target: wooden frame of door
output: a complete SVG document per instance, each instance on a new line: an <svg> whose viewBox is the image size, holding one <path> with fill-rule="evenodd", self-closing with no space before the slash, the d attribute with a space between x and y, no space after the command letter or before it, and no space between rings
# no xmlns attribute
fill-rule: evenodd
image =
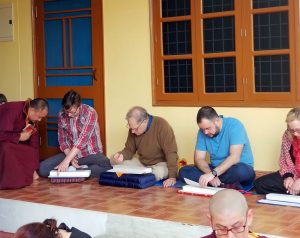
<svg viewBox="0 0 300 238"><path fill-rule="evenodd" d="M94 107L98 113L98 117L101 134L101 139L103 146L103 153L106 154L106 139L105 116L105 101L104 78L103 45L103 29L102 8L102 0L91 0L91 4L92 26L98 31L96 31L98 42L92 41L93 49L93 67L98 69L94 72L96 81L94 82L97 86L97 90L88 90L81 87L80 92L82 98L90 98L91 93L97 97L97 100L94 100ZM38 78L44 78L46 72L42 72L39 68L39 62L45 62L44 51L37 51L43 47L43 36L38 34L38 28L41 29L41 22L37 22L38 10L39 4L43 4L44 0L31 0L32 18L33 49L33 73L34 97L39 97L52 98L48 93L44 82ZM40 124L40 133L41 139L40 156L43 160L49 156L49 152L45 153L45 150L47 146L46 127L46 122L44 119ZM58 94L62 95L71 89L78 90L79 88L75 86L70 88L71 87L58 87L56 91ZM59 152L59 148L47 148L51 155ZM97 11L93 11L93 9L97 9Z"/></svg>

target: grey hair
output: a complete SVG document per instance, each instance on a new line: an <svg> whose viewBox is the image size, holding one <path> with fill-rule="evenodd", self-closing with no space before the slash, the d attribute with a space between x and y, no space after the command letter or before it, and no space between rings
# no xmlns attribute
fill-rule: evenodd
<svg viewBox="0 0 300 238"><path fill-rule="evenodd" d="M137 123L140 123L148 118L148 113L145 108L139 106L135 106L130 109L129 110L126 115L126 118L127 122L130 118L134 118Z"/></svg>

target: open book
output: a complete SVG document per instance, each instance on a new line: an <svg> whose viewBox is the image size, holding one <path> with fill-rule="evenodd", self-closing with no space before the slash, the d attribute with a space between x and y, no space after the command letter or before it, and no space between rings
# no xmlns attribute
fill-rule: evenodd
<svg viewBox="0 0 300 238"><path fill-rule="evenodd" d="M289 206L300 207L300 196L286 194L282 194L270 193L266 195L266 199L261 199L256 202L260 203L276 205Z"/></svg>
<svg viewBox="0 0 300 238"><path fill-rule="evenodd" d="M224 189L224 188L213 187L209 187L201 188L198 183L188 179L184 178L184 179L187 184L188 185L183 186L181 190L178 190L178 193L195 195L204 196L212 196L217 192Z"/></svg>
<svg viewBox="0 0 300 238"><path fill-rule="evenodd" d="M86 178L90 177L91 171L92 170L82 169L73 169L75 167L71 166L69 167L68 171L64 172L59 172L58 174L57 170L51 170L49 175L48 178ZM73 167L73 168L69 168L71 167Z"/></svg>
<svg viewBox="0 0 300 238"><path fill-rule="evenodd" d="M115 165L112 167L114 168L107 171L108 172L122 173L127 174L139 174L152 173L152 168L150 168L139 166L132 166L124 165L120 164L122 165Z"/></svg>

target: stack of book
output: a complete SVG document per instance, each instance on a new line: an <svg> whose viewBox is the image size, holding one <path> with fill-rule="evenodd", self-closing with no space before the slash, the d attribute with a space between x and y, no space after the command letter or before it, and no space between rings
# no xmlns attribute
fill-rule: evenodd
<svg viewBox="0 0 300 238"><path fill-rule="evenodd" d="M178 193L182 194L195 195L202 196L206 196L210 197L212 196L217 192L224 189L225 188L211 187L200 187L199 183L195 182L185 178L186 179L184 179L187 184L188 185L184 185L181 190L178 190Z"/></svg>
<svg viewBox="0 0 300 238"><path fill-rule="evenodd" d="M48 178L50 178L50 182L53 183L68 183L81 182L83 181L91 175L91 170L84 169L72 170L69 169L69 171L63 172L59 172L59 174L57 170L51 170L49 175Z"/></svg>
<svg viewBox="0 0 300 238"><path fill-rule="evenodd" d="M286 194L282 194L271 193L267 194L265 199L261 199L257 201L259 203L276 205L287 206L300 207L300 196Z"/></svg>

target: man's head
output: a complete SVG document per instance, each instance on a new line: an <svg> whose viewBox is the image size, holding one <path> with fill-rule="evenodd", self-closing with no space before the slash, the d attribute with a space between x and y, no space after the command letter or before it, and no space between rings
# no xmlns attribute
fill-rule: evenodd
<svg viewBox="0 0 300 238"><path fill-rule="evenodd" d="M203 106L205 107L200 108L197 115L197 123L200 130L206 135L210 137L214 137L217 136L221 129L222 125L222 121L215 110L211 107L207 106Z"/></svg>
<svg viewBox="0 0 300 238"><path fill-rule="evenodd" d="M29 102L28 112L28 116L29 120L34 122L39 121L41 121L41 119L47 116L49 107L48 103L45 99L41 98L37 98L32 100Z"/></svg>
<svg viewBox="0 0 300 238"><path fill-rule="evenodd" d="M79 108L81 105L81 98L80 94L72 90L69 90L64 96L62 100L62 106L64 111L68 116L72 118L76 117L79 113Z"/></svg>
<svg viewBox="0 0 300 238"><path fill-rule="evenodd" d="M128 127L131 132L132 133L139 136L145 132L147 128L148 119L148 115L147 110L139 106L134 106L136 107L133 107L128 111L126 115L126 119L128 123Z"/></svg>
<svg viewBox="0 0 300 238"><path fill-rule="evenodd" d="M209 212L208 217L210 221L212 229L215 231L217 237L244 238L248 237L249 227L252 223L253 218L253 214L252 210L248 208L247 202L245 198L241 193L236 190L230 189L225 189L216 193L211 199L209 203Z"/></svg>
<svg viewBox="0 0 300 238"><path fill-rule="evenodd" d="M1 93L0 94L0 105L1 105L7 102L7 99L5 95Z"/></svg>

